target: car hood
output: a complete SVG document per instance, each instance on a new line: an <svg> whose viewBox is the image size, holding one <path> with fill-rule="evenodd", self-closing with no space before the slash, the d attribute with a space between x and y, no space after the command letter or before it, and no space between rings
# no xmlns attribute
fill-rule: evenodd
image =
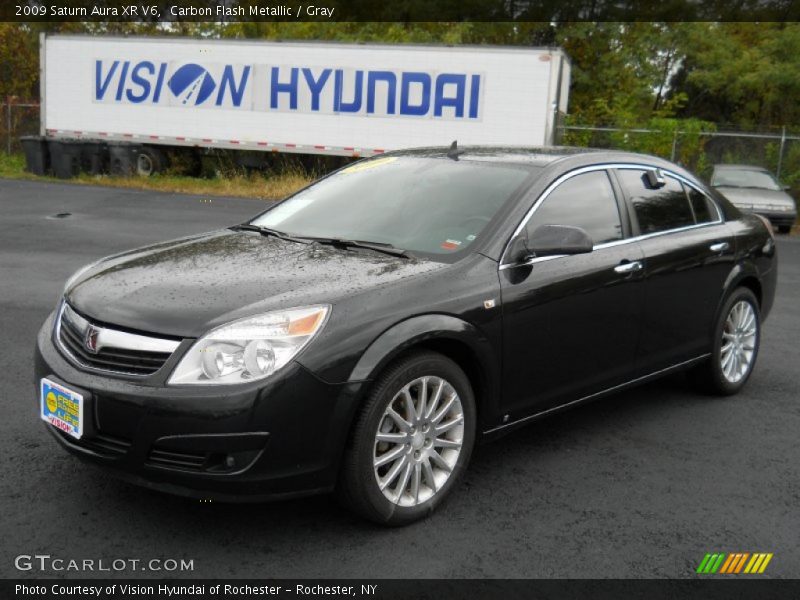
<svg viewBox="0 0 800 600"><path fill-rule="evenodd" d="M232 320L272 310L322 303L334 304L343 298L377 287L446 267L444 263L384 255L368 250L347 250L319 244L304 244L261 235L257 233L225 230L146 247L104 259L91 267L70 284L65 295L71 306L88 317L102 323L139 331L179 337L198 337L209 330Z"/></svg>
<svg viewBox="0 0 800 600"><path fill-rule="evenodd" d="M739 208L748 209L769 209L775 207L795 207L794 199L785 192L780 190L771 190L755 188L740 188L721 186L715 188L732 203Z"/></svg>

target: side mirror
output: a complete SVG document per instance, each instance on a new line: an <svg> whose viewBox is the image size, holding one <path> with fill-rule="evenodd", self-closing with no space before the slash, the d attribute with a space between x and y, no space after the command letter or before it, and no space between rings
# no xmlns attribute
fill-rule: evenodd
<svg viewBox="0 0 800 600"><path fill-rule="evenodd" d="M533 256L533 253L529 250L525 231L524 231L512 240L509 246L508 253L510 264L516 264L523 263Z"/></svg>
<svg viewBox="0 0 800 600"><path fill-rule="evenodd" d="M531 253L537 257L559 255L570 255L588 253L593 250L593 241L586 231L579 227L560 225L542 225L535 230L528 241L528 247Z"/></svg>
<svg viewBox="0 0 800 600"><path fill-rule="evenodd" d="M787 192L791 190L791 186L789 185L782 185L781 188L782 190Z"/></svg>

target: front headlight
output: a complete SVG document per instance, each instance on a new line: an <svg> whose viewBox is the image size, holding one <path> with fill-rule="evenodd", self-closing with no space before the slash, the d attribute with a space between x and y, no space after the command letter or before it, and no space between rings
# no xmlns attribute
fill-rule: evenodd
<svg viewBox="0 0 800 600"><path fill-rule="evenodd" d="M169 380L169 384L217 385L250 382L268 377L284 366L307 345L324 326L330 309L326 304L267 313L234 321L211 331L198 340L181 360Z"/></svg>

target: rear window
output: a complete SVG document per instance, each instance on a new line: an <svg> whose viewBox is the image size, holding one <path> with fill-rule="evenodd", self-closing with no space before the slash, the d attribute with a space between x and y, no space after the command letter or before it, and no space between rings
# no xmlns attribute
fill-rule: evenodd
<svg viewBox="0 0 800 600"><path fill-rule="evenodd" d="M706 223L716 221L718 217L717 211L711 200L704 194L688 185L684 185L697 223Z"/></svg>

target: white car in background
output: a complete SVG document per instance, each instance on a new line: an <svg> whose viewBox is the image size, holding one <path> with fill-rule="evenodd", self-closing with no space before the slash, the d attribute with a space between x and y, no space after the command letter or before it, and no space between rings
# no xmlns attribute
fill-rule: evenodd
<svg viewBox="0 0 800 600"><path fill-rule="evenodd" d="M782 186L771 173L762 167L743 165L724 164L714 166L710 185L715 188L740 210L755 213L767 218L780 233L789 233L797 218L797 210L795 201L787 192L789 186Z"/></svg>

